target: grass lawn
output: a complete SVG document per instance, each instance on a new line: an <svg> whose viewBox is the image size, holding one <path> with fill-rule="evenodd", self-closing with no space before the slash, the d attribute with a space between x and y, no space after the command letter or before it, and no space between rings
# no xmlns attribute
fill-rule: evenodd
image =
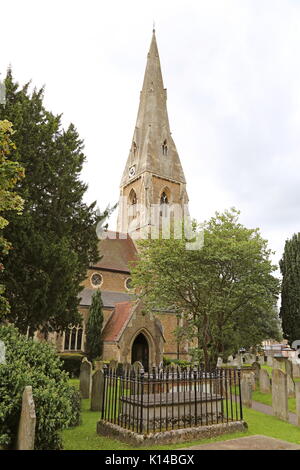
<svg viewBox="0 0 300 470"><path fill-rule="evenodd" d="M253 400L267 405L272 406L272 395L271 393L267 394L261 392L256 390L257 391L253 391L252 396ZM290 412L295 413L296 413L296 399L292 397L288 398L288 408Z"/></svg>
<svg viewBox="0 0 300 470"><path fill-rule="evenodd" d="M294 443L300 444L300 428L279 420L272 416L265 415L254 410L244 408L244 419L248 424L248 431L244 433L238 433L227 435L219 436L215 438L171 445L148 447L154 450L173 449L180 448L203 443L227 440L248 435L260 434L285 440ZM132 450L137 448L127 445L115 439L112 439L102 436L96 434L96 424L100 416L100 412L91 412L89 409L89 400L82 400L82 421L81 425L76 427L67 429L62 432L64 447L65 450ZM78 380L72 379L72 385L78 386Z"/></svg>

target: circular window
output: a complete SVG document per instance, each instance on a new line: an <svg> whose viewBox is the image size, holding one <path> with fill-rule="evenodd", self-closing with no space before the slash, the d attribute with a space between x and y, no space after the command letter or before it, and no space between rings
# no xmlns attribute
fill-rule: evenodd
<svg viewBox="0 0 300 470"><path fill-rule="evenodd" d="M93 287L99 287L102 283L102 279L103 281L102 275L98 273L94 273L91 277L91 283Z"/></svg>
<svg viewBox="0 0 300 470"><path fill-rule="evenodd" d="M127 290L131 290L133 287L132 283L132 279L130 277L126 279L125 282L125 286Z"/></svg>

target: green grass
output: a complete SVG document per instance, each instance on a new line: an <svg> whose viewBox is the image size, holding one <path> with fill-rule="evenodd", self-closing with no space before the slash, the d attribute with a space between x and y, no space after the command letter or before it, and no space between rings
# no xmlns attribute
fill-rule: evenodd
<svg viewBox="0 0 300 470"><path fill-rule="evenodd" d="M149 449L158 450L167 450L187 447L194 445L226 440L249 435L260 434L288 441L289 442L300 444L300 428L273 417L254 410L244 408L244 419L248 425L248 430L243 433L237 433L220 436L214 438L170 445L148 447ZM81 425L76 427L67 429L62 432L63 442L65 450L138 450L137 448L130 446L115 439L109 438L96 434L96 424L100 417L100 412L93 412L89 410L90 400L82 400L82 421ZM73 379L69 382L78 387L79 383L78 379ZM264 396L270 394L260 394Z"/></svg>

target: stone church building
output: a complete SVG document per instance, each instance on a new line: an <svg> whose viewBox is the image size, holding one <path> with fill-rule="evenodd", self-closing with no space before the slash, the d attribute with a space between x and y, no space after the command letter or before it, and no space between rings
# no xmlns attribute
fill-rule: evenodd
<svg viewBox="0 0 300 470"><path fill-rule="evenodd" d="M160 229L161 218L164 210L175 207L173 217L178 217L178 210L183 213L188 203L185 178L177 150L171 134L166 103L167 93L164 87L155 33L153 32L142 88L137 118L130 149L120 185L120 199L118 207L117 232L105 232L105 237L99 241L99 250L102 257L98 263L89 267L81 296L80 309L86 324L93 293L100 288L104 307L103 360L115 359L119 361L132 363L137 360L143 363L146 370L153 365L158 365L164 356L175 359L186 359L188 355L188 345L177 342L175 331L181 321L177 315L169 311L143 315L141 304L134 299L134 293L131 287L130 264L138 255L136 243L137 234L148 236ZM74 326L69 328L60 339L59 346L60 351L84 351L85 343L84 328Z"/></svg>

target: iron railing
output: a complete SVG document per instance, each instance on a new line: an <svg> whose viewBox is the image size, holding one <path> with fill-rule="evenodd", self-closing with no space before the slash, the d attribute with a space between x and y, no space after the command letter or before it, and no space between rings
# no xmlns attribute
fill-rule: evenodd
<svg viewBox="0 0 300 470"><path fill-rule="evenodd" d="M179 367L158 369L154 368L146 374L143 369L135 370L131 367L125 370L104 368L104 388L102 410L102 419L138 433L145 434L184 428L243 420L240 381L240 370L232 369L224 369L206 370L200 366L181 369Z"/></svg>

